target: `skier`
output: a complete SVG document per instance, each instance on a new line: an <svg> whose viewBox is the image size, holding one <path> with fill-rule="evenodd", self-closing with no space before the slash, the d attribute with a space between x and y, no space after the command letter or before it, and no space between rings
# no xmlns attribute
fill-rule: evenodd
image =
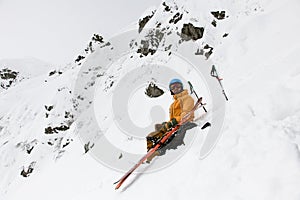
<svg viewBox="0 0 300 200"><path fill-rule="evenodd" d="M191 92L195 94L197 98L195 105L192 97L188 93L188 91L183 89L183 84L181 80L177 79L172 79L169 85L170 92L173 96L174 100L170 107L170 120L161 124L155 125L156 131L152 132L146 137L147 141L147 148L148 152L125 174L117 181L113 184L117 184L115 188L116 189L120 188L121 186L132 173L146 160L148 164L156 156L160 155L164 155L167 149L175 149L183 143L184 145L183 140L186 130L193 128L198 125L192 122L194 118L194 111L201 107L206 111L202 102L202 97L198 98L198 97L193 88L190 82L188 82L191 88ZM202 130L204 126L211 126L208 121L202 128Z"/></svg>
<svg viewBox="0 0 300 200"><path fill-rule="evenodd" d="M189 95L188 90L183 88L183 82L179 79L175 78L170 81L169 86L170 91L173 96L174 102L170 105L169 112L170 116L170 120L161 124L155 124L155 131L148 134L146 138L147 140L147 152L156 145L164 135L167 132L173 128L181 121L182 117L186 115L189 111L193 109L194 105L194 99ZM192 114L186 123L181 126L178 131L173 134L161 148L156 151L148 158L146 162L150 163L152 159L156 156L160 156L165 154L166 150L171 149L175 149L182 144L184 144L183 141L186 131L198 125L192 122L195 116Z"/></svg>

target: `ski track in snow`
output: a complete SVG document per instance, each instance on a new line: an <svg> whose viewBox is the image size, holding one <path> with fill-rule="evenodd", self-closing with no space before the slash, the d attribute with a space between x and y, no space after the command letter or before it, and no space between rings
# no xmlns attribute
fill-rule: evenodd
<svg viewBox="0 0 300 200"><path fill-rule="evenodd" d="M199 135L188 152L176 162L168 167L157 172L131 175L118 192L114 190L113 182L123 175L98 163L88 154L84 154L84 148L77 135L76 129L70 116L65 117L72 109L73 89L81 63L59 68L26 60L0 62L0 70L5 67L18 71L21 79L17 79L8 89L0 91L0 199L91 199L154 199L156 191L161 199L250 199L284 199L295 200L300 199L299 187L300 183L300 93L299 89L300 77L300 65L297 58L300 53L299 32L300 23L296 15L300 5L296 0L285 2L277 0L229 2L225 1L201 2L195 0L190 2L178 1L167 1L166 6L161 4L144 28L155 27L159 21L163 27L168 25L174 30L185 22L191 22L198 26L205 26L205 36L198 42L200 47L208 44L214 48L211 58L216 65L229 99L226 103L226 116L222 137L210 155L203 160L199 159L200 145L206 133L199 131ZM216 28L210 23L215 19L210 11L225 10L228 17L222 20L216 20ZM45 135L45 127L57 127L62 125L70 125L68 130ZM36 162L32 173L27 178L20 175L23 167L26 171L32 162ZM177 24L168 24L177 12L184 14ZM26 63L26 69L18 67L22 62ZM151 13L151 9L146 11L142 18ZM86 56L82 63L87 62L90 57ZM151 164L159 163L160 157ZM142 165L146 170L152 167ZM166 13L167 5L171 10ZM222 36L228 32L227 38ZM48 111L49 105L54 107ZM48 75L55 70L54 75Z"/></svg>

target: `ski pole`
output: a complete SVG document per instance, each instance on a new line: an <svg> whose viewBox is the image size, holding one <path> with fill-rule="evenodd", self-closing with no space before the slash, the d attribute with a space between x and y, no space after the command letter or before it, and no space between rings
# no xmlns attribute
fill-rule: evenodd
<svg viewBox="0 0 300 200"><path fill-rule="evenodd" d="M216 70L214 65L212 65L211 76L216 78L218 81L222 89L222 92L225 97L225 98L228 102L228 99L222 84L221 81L223 79L219 78L219 77Z"/></svg>
<svg viewBox="0 0 300 200"><path fill-rule="evenodd" d="M189 87L190 85L191 94L193 94L193 92L198 100L199 98L191 83L192 82L188 81ZM203 108L205 112L207 112L206 108L204 106L202 102L201 105L203 105Z"/></svg>

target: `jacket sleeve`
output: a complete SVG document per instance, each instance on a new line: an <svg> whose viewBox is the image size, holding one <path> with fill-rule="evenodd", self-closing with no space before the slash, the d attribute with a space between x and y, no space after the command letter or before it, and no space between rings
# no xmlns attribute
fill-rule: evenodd
<svg viewBox="0 0 300 200"><path fill-rule="evenodd" d="M175 118L178 123L181 121L181 116L176 116L178 117L172 117ZM171 122L171 119L170 120Z"/></svg>
<svg viewBox="0 0 300 200"><path fill-rule="evenodd" d="M168 122L170 122L174 117L178 123L179 121L180 123L181 117L182 116L175 116L173 112L173 109L174 103L172 103L169 109L169 115L170 113L169 117L170 117Z"/></svg>
<svg viewBox="0 0 300 200"><path fill-rule="evenodd" d="M182 106L181 119L190 111L193 109L194 105L194 99L190 96L187 97L187 98L182 101Z"/></svg>

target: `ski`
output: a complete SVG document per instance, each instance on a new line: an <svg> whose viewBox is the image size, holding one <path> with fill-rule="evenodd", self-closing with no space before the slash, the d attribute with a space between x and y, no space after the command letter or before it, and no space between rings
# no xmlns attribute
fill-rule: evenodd
<svg viewBox="0 0 300 200"><path fill-rule="evenodd" d="M145 155L140 159L138 163L137 163L120 179L113 184L117 184L115 188L116 191L134 171L149 157L162 145L166 142L169 137L180 128L181 125L187 122L189 118L194 112L197 109L204 106L205 104L202 103L202 97L200 97L195 104L191 111L189 111L173 129L166 133L159 143L154 146L153 148L148 151L146 155Z"/></svg>

